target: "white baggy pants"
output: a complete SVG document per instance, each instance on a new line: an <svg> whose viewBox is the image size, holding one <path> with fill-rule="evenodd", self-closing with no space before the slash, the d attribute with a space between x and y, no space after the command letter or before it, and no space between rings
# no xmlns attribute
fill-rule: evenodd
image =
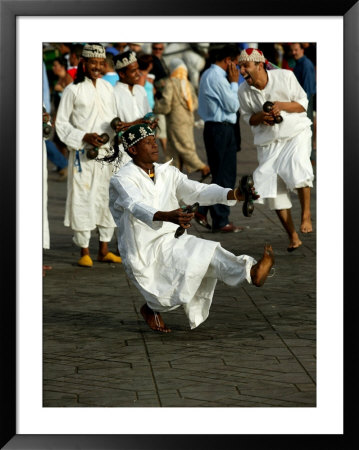
<svg viewBox="0 0 359 450"><path fill-rule="evenodd" d="M91 230L79 231L74 231L73 240L76 245L81 248L88 248L91 236ZM114 231L114 227L104 227L99 225L97 227L97 231L99 235L99 241L104 242L110 242L112 238Z"/></svg>

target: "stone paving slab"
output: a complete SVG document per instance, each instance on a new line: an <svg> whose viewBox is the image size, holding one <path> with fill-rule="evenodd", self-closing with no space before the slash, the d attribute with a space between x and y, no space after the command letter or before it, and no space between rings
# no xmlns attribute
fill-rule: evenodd
<svg viewBox="0 0 359 450"><path fill-rule="evenodd" d="M139 311L143 301L137 290L129 282L121 265L98 263L95 259L93 269L84 269L75 265L80 253L73 243L71 230L63 226L66 184L56 181L49 164L48 203L51 249L44 252L44 263L54 267L43 280L43 406L51 407L316 407L316 234L302 236L303 245L294 253L286 252L287 239L275 214L258 204L251 219L243 217L240 206L231 209L231 217L234 223L246 227L243 232L230 235L211 233L195 223L189 232L202 238L221 242L222 246L236 254L248 254L258 259L261 255L264 243L269 242L273 245L276 259L276 272L261 289L244 283L240 288L231 288L218 281L208 320L192 331L182 309L162 315L173 331L165 335L154 333L143 320ZM249 128L241 122L242 150L238 154L238 176L253 172L256 166L256 155ZM199 155L205 160L201 129L194 129ZM293 193L293 218L298 227L300 220L299 201ZM316 221L315 187L312 193L312 210L314 229ZM90 245L91 254L96 255L96 234ZM110 249L115 251L116 243L113 238ZM195 173L191 178L199 179Z"/></svg>

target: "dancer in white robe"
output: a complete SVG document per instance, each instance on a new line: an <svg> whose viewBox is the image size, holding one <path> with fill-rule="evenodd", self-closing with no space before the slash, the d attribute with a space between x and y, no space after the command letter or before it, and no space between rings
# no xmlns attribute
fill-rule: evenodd
<svg viewBox="0 0 359 450"><path fill-rule="evenodd" d="M48 215L48 207L47 209L48 201L48 182L47 159L47 154L45 141L50 136L43 136L42 143L42 185L43 189L42 198L42 203L43 235L43 249L50 249L50 237ZM52 126L51 119L49 114L43 111L43 124L47 124L48 126ZM43 264L43 276L45 276L46 270L50 270L53 268L51 266ZM43 104L43 110L45 107Z"/></svg>
<svg viewBox="0 0 359 450"><path fill-rule="evenodd" d="M263 284L274 262L273 252L271 246L266 246L262 258L257 262L251 257L247 255L236 256L222 248L220 243L202 239L189 235L185 232L178 238L174 238L177 227L188 228L195 214L184 212L181 206L198 202L205 205L220 203L232 206L245 197L238 189L232 190L213 184L209 185L190 180L169 162L157 165L158 153L154 130L145 124L133 125L122 135L122 143L133 159L113 176L110 183L110 208L118 229L118 243L124 266L127 274L146 300L146 304L142 306L141 312L148 325L154 330L165 332L170 331L163 322L160 312L167 311L183 306L191 328L198 327L208 316L214 291L218 278L231 286L236 286L245 281L259 286Z"/></svg>
<svg viewBox="0 0 359 450"><path fill-rule="evenodd" d="M75 82L66 87L62 95L56 118L56 130L60 140L66 144L69 150L68 180L65 219L64 224L71 227L74 232L73 240L81 249L81 257L77 264L83 267L93 267L93 262L90 256L89 245L92 230L97 229L99 236L99 248L97 260L101 262L121 262L121 258L108 250L108 243L112 238L115 225L108 206L108 194L109 182L114 170L112 165L101 165L93 159L88 158L87 153L89 149L98 148L99 157L106 155L110 147L110 142L104 145L100 134L107 133L110 139L114 133L110 126L110 122L116 115L116 109L112 85L101 79L102 74L101 70L105 60L105 50L103 46L96 44L85 44L83 52L83 59L79 65ZM130 159L128 155L123 153L123 163Z"/></svg>
<svg viewBox="0 0 359 450"><path fill-rule="evenodd" d="M115 68L120 78L114 88L115 99L116 101L117 114L121 121L128 125L137 121L139 123L143 123L143 118L147 113L152 112L145 89L138 83L140 79L139 67L135 52L128 51L116 56L114 59Z"/></svg>
<svg viewBox="0 0 359 450"><path fill-rule="evenodd" d="M311 122L306 113L308 102L306 94L291 71L282 69L270 70L266 69L267 62L262 52L253 48L242 50L239 60L240 70L246 82L241 84L238 92L240 104L241 116L251 127L254 138L254 143L257 147L257 154L259 165L253 173L254 182L260 197L259 202L266 202L271 209L275 210L289 238L289 246L287 250L291 252L298 248L302 243L294 226L290 210L292 206L290 198L290 191L297 190L302 210L300 232L305 233L312 232L312 227L310 207L310 190L313 185L314 174L310 160L311 146ZM272 112L263 112L263 104L268 101L273 102ZM274 121L276 116L281 116L283 120L280 124Z"/></svg>

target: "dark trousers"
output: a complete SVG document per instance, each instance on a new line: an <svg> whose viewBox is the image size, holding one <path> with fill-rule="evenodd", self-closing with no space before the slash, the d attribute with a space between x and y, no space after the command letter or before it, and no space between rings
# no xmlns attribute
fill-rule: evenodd
<svg viewBox="0 0 359 450"><path fill-rule="evenodd" d="M205 122L203 137L209 166L211 170L212 178L212 182L226 188L234 189L236 180L236 174L237 158L236 158L238 143L236 137L234 124L217 122ZM212 228L215 229L221 228L229 223L230 207L220 204L216 204L210 207L206 206L200 207L198 212L206 216L209 209L212 220Z"/></svg>

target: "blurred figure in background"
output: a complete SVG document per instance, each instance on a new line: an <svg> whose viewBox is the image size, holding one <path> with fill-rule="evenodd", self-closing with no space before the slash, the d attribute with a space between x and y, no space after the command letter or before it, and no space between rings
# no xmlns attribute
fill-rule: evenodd
<svg viewBox="0 0 359 450"><path fill-rule="evenodd" d="M118 80L119 82L119 76L116 72L115 70L115 66L112 53L108 53L106 50L106 57L103 70L104 75L103 75L102 79L107 81L113 86L117 85L116 84Z"/></svg>
<svg viewBox="0 0 359 450"><path fill-rule="evenodd" d="M290 47L295 61L294 73L298 81L306 93L308 98L308 102L307 115L312 122L311 128L313 133L311 159L313 164L315 161L315 152L316 148L315 141L316 136L315 135L316 123L314 119L314 102L316 95L316 71L313 62L305 55L305 51L302 43L292 43Z"/></svg>
<svg viewBox="0 0 359 450"><path fill-rule="evenodd" d="M71 75L67 71L67 64L65 58L56 58L53 63L52 70L56 77L57 77L55 83L54 88L54 105L56 110L57 110L62 94L62 93L66 86L73 82Z"/></svg>
<svg viewBox="0 0 359 450"><path fill-rule="evenodd" d="M75 80L77 71L77 68L80 61L83 47L82 44L75 44L71 46L69 58L69 66L67 70L68 74L69 73L73 80Z"/></svg>
<svg viewBox="0 0 359 450"><path fill-rule="evenodd" d="M165 43L152 43L153 69L149 72L155 76L154 82L155 90L155 99L161 99L166 80L169 76L169 70L163 58L163 53L165 49ZM156 137L159 141L161 145L164 156L164 160L165 162L170 160L167 150L167 143L166 122L165 118L163 114L157 114L158 122L158 127L156 131Z"/></svg>
<svg viewBox="0 0 359 450"><path fill-rule="evenodd" d="M203 178L210 174L210 169L198 156L196 150L193 131L194 123L194 115L193 111L197 109L198 105L198 100L193 85L189 82L187 68L183 60L174 57L169 64L170 73L170 77L167 81L160 100L156 101L154 112L165 115L166 120L167 140L167 148L168 154L173 160L172 164L182 171L184 169L189 173L196 171L201 171Z"/></svg>
<svg viewBox="0 0 359 450"><path fill-rule="evenodd" d="M148 101L151 108L153 110L155 103L154 93L155 94L154 82L155 76L149 73L153 67L153 56L148 54L144 54L138 58L139 69L140 73L140 79L138 84L144 87L146 92Z"/></svg>
<svg viewBox="0 0 359 450"><path fill-rule="evenodd" d="M142 47L143 43L130 43L128 44L129 50L130 50L136 53L137 58L138 57L144 54Z"/></svg>
<svg viewBox="0 0 359 450"><path fill-rule="evenodd" d="M211 50L211 60L215 62L204 72L200 80L199 91L199 106L198 113L205 123L203 135L209 166L212 174L212 182L226 188L233 189L236 181L237 165L238 138L236 132L237 113L240 105L238 95L239 70L237 66L239 51L238 45L228 44ZM211 228L206 218L209 209L212 220L212 231L229 232L238 232L244 229L229 222L230 208L222 204L200 207L195 215L195 220L204 227Z"/></svg>

